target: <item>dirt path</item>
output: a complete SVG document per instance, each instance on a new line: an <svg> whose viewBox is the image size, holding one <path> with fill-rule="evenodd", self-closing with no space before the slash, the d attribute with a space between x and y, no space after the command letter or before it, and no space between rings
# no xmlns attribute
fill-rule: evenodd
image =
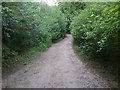
<svg viewBox="0 0 120 90"><path fill-rule="evenodd" d="M93 74L93 70L92 70L89 68L85 66L87 65L80 60L79 60L75 54L72 48L72 42L71 44L72 39L71 35L68 35L65 39L53 45L49 48L50 49L39 56L38 56L37 60L32 61L31 63L27 65L17 72L9 76L7 79L3 80L3 87L20 88L98 88L117 87L117 83L115 82L113 82L104 78L103 78L95 72Z"/></svg>

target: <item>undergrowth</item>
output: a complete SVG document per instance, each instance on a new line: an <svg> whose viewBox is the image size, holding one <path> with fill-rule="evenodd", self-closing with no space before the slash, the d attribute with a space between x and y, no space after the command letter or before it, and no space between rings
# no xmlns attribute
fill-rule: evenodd
<svg viewBox="0 0 120 90"><path fill-rule="evenodd" d="M112 76L110 77L114 77L112 78L117 81L118 79L118 65L117 64L113 64L113 63L109 61L105 61L98 58L94 58L89 56L82 51L82 49L80 49L80 47L74 43L73 44L73 48L75 52L78 56L80 59L81 60L86 63L87 63L88 66L92 68L97 70L99 73L99 71L106 74Z"/></svg>

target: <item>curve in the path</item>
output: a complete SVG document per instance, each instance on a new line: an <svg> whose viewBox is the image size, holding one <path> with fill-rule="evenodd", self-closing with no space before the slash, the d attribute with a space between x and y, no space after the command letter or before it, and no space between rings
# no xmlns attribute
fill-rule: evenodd
<svg viewBox="0 0 120 90"><path fill-rule="evenodd" d="M72 48L72 37L71 35L67 35L67 37L61 41L53 45L45 52L38 56L37 60L33 60L30 64L26 65L24 68L13 74L8 77L7 79L3 80L3 87L20 88L106 88L110 87L114 88L117 87L117 83L111 81L107 81L107 80L101 77L101 76L94 72L94 73L89 69L86 67L85 63L84 63L80 60L78 58L75 54Z"/></svg>

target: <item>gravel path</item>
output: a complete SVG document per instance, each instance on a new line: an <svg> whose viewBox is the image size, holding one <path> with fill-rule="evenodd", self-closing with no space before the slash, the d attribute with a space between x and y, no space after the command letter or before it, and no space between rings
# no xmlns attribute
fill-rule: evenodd
<svg viewBox="0 0 120 90"><path fill-rule="evenodd" d="M92 72L95 70L91 70L91 69L85 66L87 65L80 60L78 58L75 54L72 48L72 39L71 35L67 35L67 37L63 40L53 45L48 50L37 57L37 59L28 64L20 70L15 73L11 75L7 78L3 80L3 87L18 88L106 88L110 87L114 88L117 87L117 83L106 79L107 78L103 78L95 72Z"/></svg>

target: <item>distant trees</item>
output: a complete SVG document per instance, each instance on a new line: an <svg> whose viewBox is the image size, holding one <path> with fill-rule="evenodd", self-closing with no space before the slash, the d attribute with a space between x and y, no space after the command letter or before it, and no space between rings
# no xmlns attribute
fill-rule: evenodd
<svg viewBox="0 0 120 90"><path fill-rule="evenodd" d="M64 13L67 18L67 33L71 33L70 30L70 28L69 27L73 19L73 17L77 16L81 11L82 10L84 9L86 5L85 4L84 2L59 2L59 7L62 13Z"/></svg>
<svg viewBox="0 0 120 90"><path fill-rule="evenodd" d="M3 62L3 67L7 67L12 62L14 62L11 58L22 53L31 48L36 47L41 47L41 49L44 48L48 47L52 44L50 43L53 42L65 36L66 32L66 19L62 13L61 13L57 7L51 7L44 3L40 3L22 2L3 2L2 5L2 37L3 51L2 49L3 55L2 54Z"/></svg>

